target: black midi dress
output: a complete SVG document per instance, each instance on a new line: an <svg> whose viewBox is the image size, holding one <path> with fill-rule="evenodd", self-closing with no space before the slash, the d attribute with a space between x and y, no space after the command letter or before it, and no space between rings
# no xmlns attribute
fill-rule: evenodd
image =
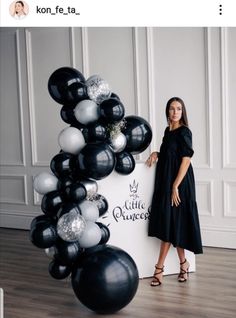
<svg viewBox="0 0 236 318"><path fill-rule="evenodd" d="M192 148L192 135L190 129L185 126L181 126L171 131L168 126L165 131L156 167L156 171L154 189L149 221L148 234L150 236L156 237L163 241L172 243L174 247L180 247L189 250L196 254L202 253L202 245L197 206L195 194L195 183L193 170L191 163L187 172L178 188L181 202L177 207L171 205L171 199L172 187L178 173L180 166L183 157L192 157L194 152Z"/></svg>

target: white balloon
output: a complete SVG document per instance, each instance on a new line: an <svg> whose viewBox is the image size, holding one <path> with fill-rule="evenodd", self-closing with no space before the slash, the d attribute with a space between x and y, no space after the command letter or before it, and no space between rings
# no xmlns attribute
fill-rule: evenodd
<svg viewBox="0 0 236 318"><path fill-rule="evenodd" d="M96 222L96 221L99 217L99 210L96 204L90 201L86 200L83 200L79 205L80 211L81 209L81 214L84 218L87 221Z"/></svg>
<svg viewBox="0 0 236 318"><path fill-rule="evenodd" d="M110 138L111 142L111 146L114 152L116 153L120 152L125 149L127 142L126 136L122 133L117 133L119 134L116 134Z"/></svg>
<svg viewBox="0 0 236 318"><path fill-rule="evenodd" d="M58 137L58 142L61 148L64 152L75 154L79 153L81 149L86 145L85 140L83 135L81 131L78 129L74 127L67 127L61 131Z"/></svg>
<svg viewBox="0 0 236 318"><path fill-rule="evenodd" d="M53 245L52 247L46 248L45 251L46 255L51 259L53 259L55 254L56 253L55 248Z"/></svg>
<svg viewBox="0 0 236 318"><path fill-rule="evenodd" d="M79 239L79 243L82 248L89 248L95 246L100 242L102 235L101 231L98 225L97 224L90 221L87 221L86 223L86 227L82 235Z"/></svg>
<svg viewBox="0 0 236 318"><path fill-rule="evenodd" d="M95 122L99 119L100 115L100 109L98 105L92 100L84 100L80 102L79 102L75 108L74 110L74 114L77 120L81 123L85 125Z"/></svg>
<svg viewBox="0 0 236 318"><path fill-rule="evenodd" d="M46 172L43 172L38 174L34 177L33 184L33 186L36 192L43 195L47 193L58 189L57 188L58 181L57 177L50 173Z"/></svg>

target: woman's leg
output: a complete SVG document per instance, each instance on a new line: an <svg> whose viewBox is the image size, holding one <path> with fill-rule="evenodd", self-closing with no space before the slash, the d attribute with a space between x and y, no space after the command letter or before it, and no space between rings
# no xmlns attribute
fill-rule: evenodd
<svg viewBox="0 0 236 318"><path fill-rule="evenodd" d="M185 250L183 248L177 247L176 248L180 263L183 263L185 260Z"/></svg>
<svg viewBox="0 0 236 318"><path fill-rule="evenodd" d="M161 241L160 251L159 252L159 256L157 262L155 266L155 270L151 284L151 286L157 286L161 285L162 281L162 277L164 269L164 262L170 247L171 243L167 242Z"/></svg>
<svg viewBox="0 0 236 318"><path fill-rule="evenodd" d="M180 272L178 276L178 281L181 282L185 282L187 280L188 276L188 272L190 264L189 263L186 259L185 256L185 250L183 248L177 247L177 253L179 258L180 264Z"/></svg>
<svg viewBox="0 0 236 318"><path fill-rule="evenodd" d="M157 267L162 268L164 265L165 260L169 250L171 243L167 242L161 241L160 252L159 250L159 255L157 263Z"/></svg>

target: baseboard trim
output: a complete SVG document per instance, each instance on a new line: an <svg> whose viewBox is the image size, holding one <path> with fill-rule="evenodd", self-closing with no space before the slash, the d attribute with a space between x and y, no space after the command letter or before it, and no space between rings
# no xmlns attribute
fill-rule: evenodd
<svg viewBox="0 0 236 318"><path fill-rule="evenodd" d="M201 232L202 234L202 238L203 244L204 246L215 247L229 248L236 249L236 229L231 228L227 227L220 227L222 228L216 227L213 227L209 228L202 228Z"/></svg>

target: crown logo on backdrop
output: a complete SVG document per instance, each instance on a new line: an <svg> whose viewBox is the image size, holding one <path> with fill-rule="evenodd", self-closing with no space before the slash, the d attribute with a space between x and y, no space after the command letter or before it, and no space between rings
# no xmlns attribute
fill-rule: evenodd
<svg viewBox="0 0 236 318"><path fill-rule="evenodd" d="M140 196L137 195L138 187L139 183L134 180L136 179L134 179L132 184L128 185L130 186L130 193L131 191L130 197L134 198L132 199L134 200Z"/></svg>

